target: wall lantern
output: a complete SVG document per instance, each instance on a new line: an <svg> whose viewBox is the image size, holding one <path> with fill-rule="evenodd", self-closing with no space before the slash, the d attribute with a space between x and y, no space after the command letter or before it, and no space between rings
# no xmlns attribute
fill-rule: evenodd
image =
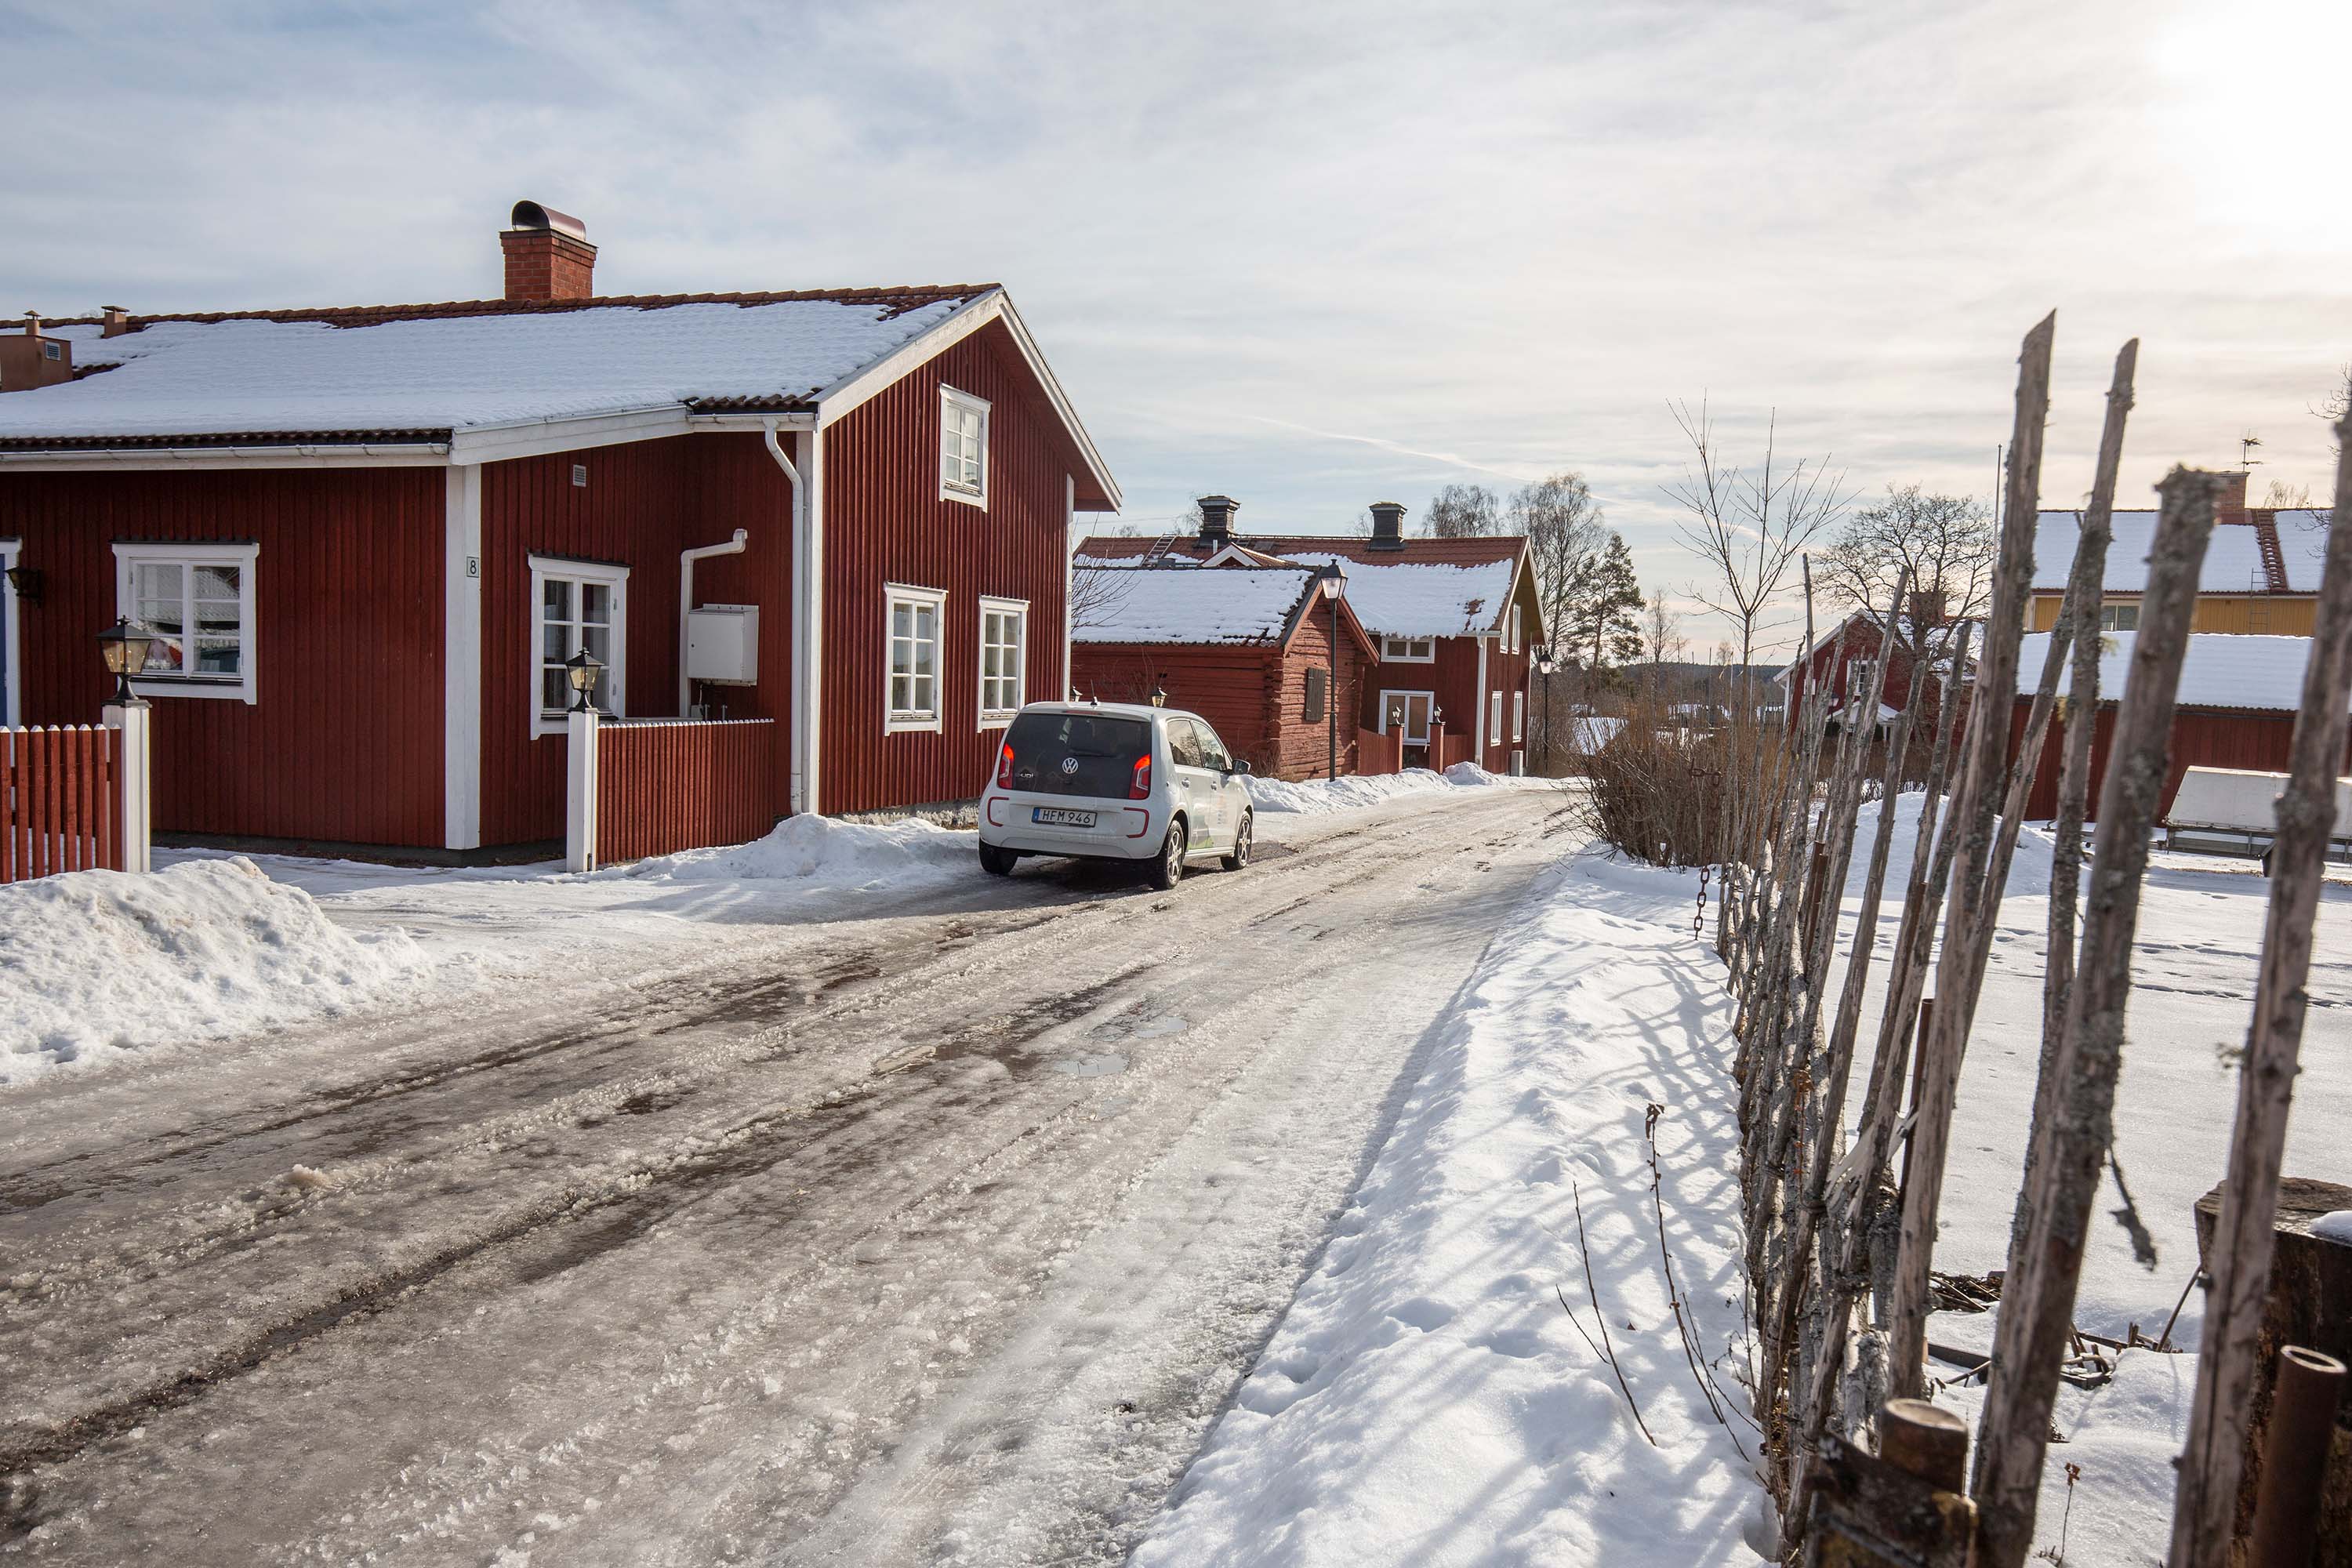
<svg viewBox="0 0 2352 1568"><path fill-rule="evenodd" d="M583 647L564 662L563 668L576 700L572 711L582 712L595 710L591 700L591 694L604 668L604 664Z"/></svg>
<svg viewBox="0 0 2352 1568"><path fill-rule="evenodd" d="M1151 705L1155 707L1164 707L1167 697L1167 693L1164 689L1155 689L1151 696Z"/></svg>
<svg viewBox="0 0 2352 1568"><path fill-rule="evenodd" d="M40 569L20 565L7 567L5 574L18 600L26 605L37 605L43 600L44 574Z"/></svg>
<svg viewBox="0 0 2352 1568"><path fill-rule="evenodd" d="M97 635L106 669L118 679L114 702L123 706L140 705L142 700L134 695L130 683L131 676L144 668L152 637L147 628L125 618Z"/></svg>

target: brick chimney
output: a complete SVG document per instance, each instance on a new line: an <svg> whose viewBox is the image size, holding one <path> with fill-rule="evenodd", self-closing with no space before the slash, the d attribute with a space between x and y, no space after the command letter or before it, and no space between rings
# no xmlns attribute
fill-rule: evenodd
<svg viewBox="0 0 2352 1568"><path fill-rule="evenodd" d="M72 379L71 342L43 336L38 314L27 311L22 333L0 335L0 393L21 391L66 383Z"/></svg>
<svg viewBox="0 0 2352 1568"><path fill-rule="evenodd" d="M530 201L520 201L512 208L510 226L499 235L505 260L505 299L512 303L588 299L593 296L593 271L597 247L587 241L582 220Z"/></svg>
<svg viewBox="0 0 2352 1568"><path fill-rule="evenodd" d="M101 307L102 328L101 338L110 338L126 333L130 331L128 311L123 307L109 305Z"/></svg>
<svg viewBox="0 0 2352 1568"><path fill-rule="evenodd" d="M1948 614L1948 596L1942 588L1930 590L1913 590L1909 596L1908 616L1915 629L1937 628L1945 625Z"/></svg>
<svg viewBox="0 0 2352 1568"><path fill-rule="evenodd" d="M2246 523L2250 521L2247 506L2247 488L2249 474L2242 469L2234 472L2223 471L2216 476L2223 482L2215 499L2215 521L2217 524Z"/></svg>
<svg viewBox="0 0 2352 1568"><path fill-rule="evenodd" d="M1383 501L1370 504L1369 510L1372 519L1371 548L1379 550L1402 550L1403 546L1402 525L1406 509L1400 503Z"/></svg>
<svg viewBox="0 0 2352 1568"><path fill-rule="evenodd" d="M1197 503L1202 516L1198 537L1201 542L1213 549L1222 547L1231 541L1234 513L1237 510L1237 501L1220 494L1198 498Z"/></svg>

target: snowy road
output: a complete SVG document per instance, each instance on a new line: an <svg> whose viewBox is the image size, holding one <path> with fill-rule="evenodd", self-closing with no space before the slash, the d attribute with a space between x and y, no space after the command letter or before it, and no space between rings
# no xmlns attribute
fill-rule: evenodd
<svg viewBox="0 0 2352 1568"><path fill-rule="evenodd" d="M711 962L645 977L583 979L569 1013L532 994L159 1058L152 1066L56 1078L0 1103L0 1352L11 1394L0 1417L0 1555L71 1563L1088 1563L1118 1560L1160 1501L1291 1293L1395 1104L1418 1041L1537 869L1569 844L1556 795L1496 789L1434 810L1398 806L1305 826L1245 875L1196 874L1171 896L1051 869L840 921L731 936Z"/></svg>

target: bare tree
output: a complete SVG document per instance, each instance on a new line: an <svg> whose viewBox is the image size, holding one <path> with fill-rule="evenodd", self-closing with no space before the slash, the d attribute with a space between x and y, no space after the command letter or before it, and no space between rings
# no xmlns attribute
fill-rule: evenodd
<svg viewBox="0 0 2352 1568"><path fill-rule="evenodd" d="M1873 625L1889 632L1892 644L1916 663L1926 658L1926 628L1911 625L1906 614L1892 629L1880 625L1895 583L1906 572L1916 589L1951 618L1973 618L1985 611L1999 538L1990 510L1974 499L1926 493L1916 486L1890 487L1884 500L1853 511L1839 529L1830 549L1815 558L1815 578L1834 603L1862 612Z"/></svg>
<svg viewBox="0 0 2352 1568"><path fill-rule="evenodd" d="M1671 609L1664 591L1652 592L1645 604L1641 621L1645 661L1655 667L1680 658L1687 647L1687 641L1681 632L1681 617Z"/></svg>
<svg viewBox="0 0 2352 1568"><path fill-rule="evenodd" d="M1430 537L1453 538L1489 536L1502 533L1502 509L1496 494L1482 485L1455 483L1445 486L1432 500L1423 518L1423 531Z"/></svg>
<svg viewBox="0 0 2352 1568"><path fill-rule="evenodd" d="M1069 630L1074 638L1083 630L1106 626L1113 623L1134 586L1133 565L1090 564L1082 559L1073 564L1066 613Z"/></svg>
<svg viewBox="0 0 2352 1568"><path fill-rule="evenodd" d="M1556 654L1565 651L1575 602L1581 586L1601 557L1611 535L1602 524L1602 514L1580 474L1566 470L1524 487L1512 497L1509 509L1512 527L1528 539L1531 568L1534 572L1546 648Z"/></svg>
<svg viewBox="0 0 2352 1568"><path fill-rule="evenodd" d="M1760 462L1746 468L1725 459L1713 437L1709 409L1704 400L1696 413L1684 403L1669 406L1694 450L1695 463L1665 492L1688 513L1680 531L1686 544L1707 565L1710 579L1695 595L1728 620L1738 632L1740 670L1753 663L1759 622L1786 584L1790 569L1814 537L1839 519L1852 500L1840 474L1808 458L1784 468L1777 456L1777 418L1769 425Z"/></svg>

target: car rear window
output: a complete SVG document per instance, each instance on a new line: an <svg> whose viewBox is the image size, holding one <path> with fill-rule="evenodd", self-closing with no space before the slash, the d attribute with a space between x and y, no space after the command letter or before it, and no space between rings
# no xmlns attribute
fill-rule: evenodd
<svg viewBox="0 0 2352 1568"><path fill-rule="evenodd" d="M1018 715L1008 730L1007 742L1013 752L1013 788L1028 792L1124 799L1129 790L1135 764L1150 752L1150 723L1142 720L1085 713L1030 711Z"/></svg>

